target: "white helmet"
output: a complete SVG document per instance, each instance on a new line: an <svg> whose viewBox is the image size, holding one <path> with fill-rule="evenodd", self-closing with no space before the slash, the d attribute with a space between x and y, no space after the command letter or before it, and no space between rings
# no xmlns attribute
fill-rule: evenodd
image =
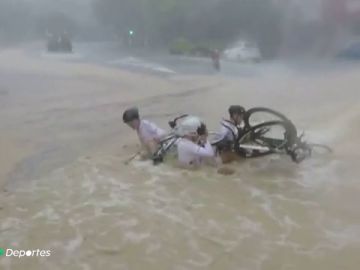
<svg viewBox="0 0 360 270"><path fill-rule="evenodd" d="M200 118L193 116L188 116L182 121L181 122L175 131L178 136L193 135L198 135L198 129L202 126L202 122L200 119Z"/></svg>

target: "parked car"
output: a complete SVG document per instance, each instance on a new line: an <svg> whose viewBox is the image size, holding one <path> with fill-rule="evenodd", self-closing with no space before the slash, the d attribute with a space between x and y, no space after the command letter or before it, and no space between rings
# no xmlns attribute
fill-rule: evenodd
<svg viewBox="0 0 360 270"><path fill-rule="evenodd" d="M357 60L360 60L360 42L355 42L357 43L352 43L351 45L344 49L340 51L337 55L338 58Z"/></svg>
<svg viewBox="0 0 360 270"><path fill-rule="evenodd" d="M47 48L49 52L72 52L72 45L71 41L69 37L66 33L64 33L60 35L51 34L48 38Z"/></svg>
<svg viewBox="0 0 360 270"><path fill-rule="evenodd" d="M255 42L254 43L246 41L240 41L230 48L226 49L223 54L225 58L232 61L249 62L259 62L261 59L261 54L259 49Z"/></svg>

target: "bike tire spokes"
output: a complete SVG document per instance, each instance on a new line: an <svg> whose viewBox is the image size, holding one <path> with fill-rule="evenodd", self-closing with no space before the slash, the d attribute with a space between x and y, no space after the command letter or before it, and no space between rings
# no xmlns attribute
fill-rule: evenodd
<svg viewBox="0 0 360 270"><path fill-rule="evenodd" d="M283 121L288 123L289 119L279 112L273 110L268 108L258 107L254 107L256 108L249 109L246 113L244 119L245 125L248 129L263 123L275 121Z"/></svg>
<svg viewBox="0 0 360 270"><path fill-rule="evenodd" d="M312 153L317 154L329 154L333 152L333 151L329 146L321 144L312 144L310 143L306 145L312 150L311 151Z"/></svg>
<svg viewBox="0 0 360 270"><path fill-rule="evenodd" d="M286 152L286 148L288 144L288 137L290 126L286 122L280 121L271 121L254 126L244 132L238 141L241 152L243 149L247 152L246 157L257 157L266 155L281 151Z"/></svg>

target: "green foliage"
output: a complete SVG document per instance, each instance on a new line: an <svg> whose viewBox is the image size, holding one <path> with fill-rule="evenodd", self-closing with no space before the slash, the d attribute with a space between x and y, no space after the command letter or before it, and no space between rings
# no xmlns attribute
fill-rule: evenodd
<svg viewBox="0 0 360 270"><path fill-rule="evenodd" d="M192 43L188 40L184 38L177 38L171 43L169 47L170 47L169 50L171 54L182 55L191 54L192 51L194 47Z"/></svg>
<svg viewBox="0 0 360 270"><path fill-rule="evenodd" d="M103 23L112 27L119 34L127 33L129 29L134 29L137 34L138 38L142 37L153 44L169 44L170 50L174 53L186 54L196 47L211 49L216 48L223 48L225 43L233 41L245 34L254 40L259 42L260 47L269 55L274 54L280 42L281 36L280 26L281 18L278 11L270 0L208 0L204 1L194 0L95 0L94 10L96 15Z"/></svg>

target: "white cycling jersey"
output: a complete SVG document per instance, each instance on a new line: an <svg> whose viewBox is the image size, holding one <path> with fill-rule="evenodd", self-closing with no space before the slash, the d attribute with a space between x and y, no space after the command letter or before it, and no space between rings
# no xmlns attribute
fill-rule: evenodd
<svg viewBox="0 0 360 270"><path fill-rule="evenodd" d="M224 140L233 142L238 138L239 134L238 128L233 123L225 119L221 121L221 125L220 132L216 134L215 138L213 139L212 143L217 143Z"/></svg>
<svg viewBox="0 0 360 270"><path fill-rule="evenodd" d="M178 161L183 165L199 165L202 163L202 159L205 158L210 158L215 157L215 153L209 141L206 141L205 145L202 147L187 139L183 138L177 142Z"/></svg>
<svg viewBox="0 0 360 270"><path fill-rule="evenodd" d="M147 120L142 120L141 119L139 128L137 132L140 140L143 143L147 143L155 139L160 139L166 135L167 134L166 131L160 128L155 124Z"/></svg>

